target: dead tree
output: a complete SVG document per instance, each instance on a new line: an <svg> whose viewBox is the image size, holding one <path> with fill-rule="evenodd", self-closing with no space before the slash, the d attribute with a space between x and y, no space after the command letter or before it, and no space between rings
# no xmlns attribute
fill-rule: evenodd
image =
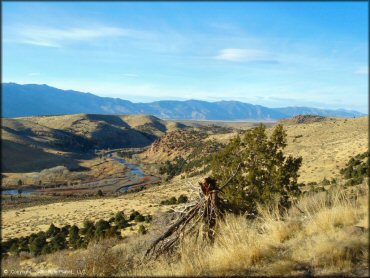
<svg viewBox="0 0 370 278"><path fill-rule="evenodd" d="M215 230L218 220L223 218L224 212L224 205L218 194L223 192L223 189L225 189L236 175L240 169L242 165L240 162L237 168L224 185L218 188L216 180L210 177L205 178L204 182L199 182L200 188L199 193L199 200L192 204L185 206L182 211L179 211L181 215L179 219L173 224L160 236L153 242L145 253L145 257L149 257L154 256L155 258L164 253L172 251L182 237L192 232L202 220L204 224L203 236L213 241L215 234Z"/></svg>

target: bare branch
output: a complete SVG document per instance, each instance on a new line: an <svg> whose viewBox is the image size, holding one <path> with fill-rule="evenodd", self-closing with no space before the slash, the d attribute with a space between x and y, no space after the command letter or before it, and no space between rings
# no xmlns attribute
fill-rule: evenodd
<svg viewBox="0 0 370 278"><path fill-rule="evenodd" d="M241 168L242 164L243 163L239 163L237 168L234 174L231 176L230 177L224 185L219 188L219 191L222 191L231 181L236 175Z"/></svg>

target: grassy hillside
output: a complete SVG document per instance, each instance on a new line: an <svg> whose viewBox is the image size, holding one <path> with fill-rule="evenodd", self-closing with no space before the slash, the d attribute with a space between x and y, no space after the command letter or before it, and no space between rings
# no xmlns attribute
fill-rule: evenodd
<svg viewBox="0 0 370 278"><path fill-rule="evenodd" d="M184 127L184 125L168 121L164 121L152 116L138 115L132 116L116 115L75 114L77 115L48 116L40 117L26 117L10 119L3 118L2 133L2 162L3 172L20 172L35 171L60 165L67 165L70 167L76 167L78 163L78 159L75 154L80 153L86 154L96 149L131 147L141 147L150 145L153 141L167 132Z"/></svg>
<svg viewBox="0 0 370 278"><path fill-rule="evenodd" d="M344 167L349 158L368 150L368 138L369 134L368 127L368 117L361 117L359 118L326 118L311 122L311 118L309 121L299 122L295 119L291 119L283 122L286 131L288 136L288 144L286 148L286 152L295 156L302 156L303 160L300 172L300 181L305 183L322 181L324 178L329 179L340 177L340 169ZM235 132L226 134L214 134L207 139L214 139L222 143L226 143L237 134ZM267 129L268 133L272 129Z"/></svg>
<svg viewBox="0 0 370 278"><path fill-rule="evenodd" d="M288 145L286 149L287 153L303 157L303 163L300 173L302 182L317 182L321 181L325 178L330 179L340 177L340 169L344 167L349 158L368 150L368 139L369 135L368 126L368 117L363 117L359 118L347 118L349 119L337 118L329 121L317 122L305 124L298 124L285 126L288 136Z"/></svg>

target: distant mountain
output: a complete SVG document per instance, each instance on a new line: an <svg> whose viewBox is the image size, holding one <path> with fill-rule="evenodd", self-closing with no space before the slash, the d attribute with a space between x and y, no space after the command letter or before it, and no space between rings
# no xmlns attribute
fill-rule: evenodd
<svg viewBox="0 0 370 278"><path fill-rule="evenodd" d="M263 106L250 104L236 101L227 101L211 102L195 100L179 101L159 101L148 103L135 103L117 98L101 97L88 93L84 93L71 90L62 90L45 85L39 85L33 84L21 85L14 83L2 83L2 109L3 117L15 117L30 116L53 115L82 113L105 114L149 114L163 119L216 120L276 120L292 117L298 115L308 114L324 116L355 117L367 115L356 111L350 111L342 109L332 110L304 107L267 108Z"/></svg>

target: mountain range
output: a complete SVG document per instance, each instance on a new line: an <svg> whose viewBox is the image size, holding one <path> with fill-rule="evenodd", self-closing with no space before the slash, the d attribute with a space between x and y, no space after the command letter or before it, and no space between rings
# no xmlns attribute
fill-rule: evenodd
<svg viewBox="0 0 370 278"><path fill-rule="evenodd" d="M324 116L353 117L365 116L366 114L357 111L340 109L334 110L305 107L296 107L270 108L259 105L254 105L237 101L226 101L210 102L197 100L175 101L166 100L147 103L134 103L130 101L117 98L104 97L100 97L90 93L86 93L70 90L61 90L47 85L29 84L22 85L14 83L2 83L2 116L11 118L16 117L71 114L83 113L102 114L144 114L153 115L163 119L186 120L222 120L226 121L245 120L272 121L295 116L307 114Z"/></svg>

